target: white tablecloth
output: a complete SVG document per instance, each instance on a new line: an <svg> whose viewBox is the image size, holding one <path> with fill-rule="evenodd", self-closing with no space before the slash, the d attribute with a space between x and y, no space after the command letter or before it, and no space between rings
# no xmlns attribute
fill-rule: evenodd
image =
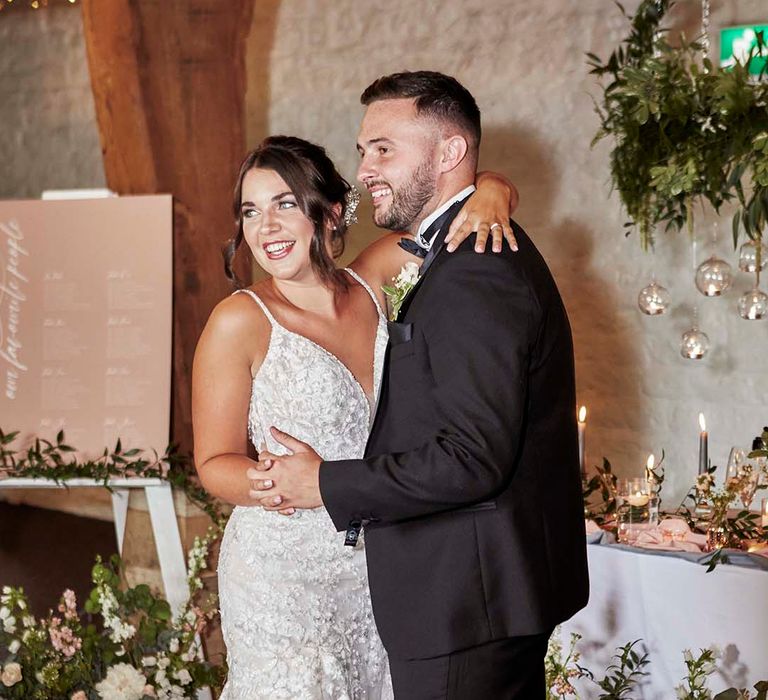
<svg viewBox="0 0 768 700"><path fill-rule="evenodd" d="M710 689L716 693L730 686L751 688L756 681L768 679L768 572L727 565L718 566L712 573L706 573L706 567L679 559L597 545L588 545L591 588L589 605L562 626L564 647L568 644L570 632L578 632L583 637L576 649L582 653L580 664L592 670L598 680L602 678L617 647L641 637L650 656L649 676L639 692L632 696L643 700L669 700L675 697L674 688L687 674L681 651L689 648L696 656L700 648L715 644L725 652L718 665L723 670L710 677ZM596 684L581 680L576 683L581 698L598 698L600 691Z"/></svg>

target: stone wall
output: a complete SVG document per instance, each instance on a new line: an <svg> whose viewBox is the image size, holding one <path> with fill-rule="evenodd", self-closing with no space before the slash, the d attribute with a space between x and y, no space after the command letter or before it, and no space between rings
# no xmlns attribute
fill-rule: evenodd
<svg viewBox="0 0 768 700"><path fill-rule="evenodd" d="M358 103L359 92L378 75L402 69L432 68L455 75L473 91L483 112L485 130L481 166L505 171L518 185L522 199L517 218L542 250L555 273L571 317L576 347L579 401L588 406L588 451L591 463L607 456L622 473L639 472L648 453L666 451L670 490L680 496L695 475L698 411L704 411L710 427L712 459L724 463L731 444L746 444L767 420L761 391L768 368L768 323L742 321L736 313L736 298L750 283L743 274L726 298L709 300L694 292L691 247L684 235L661 237L656 257L640 253L636 239L623 237L624 214L609 190L608 143L588 147L597 125L590 96L597 93L583 61L587 50L605 57L625 32L624 22L611 0L543 0L537 3L502 0L457 0L439 5L407 0L373 1L257 0L249 44L248 75L249 142L254 143L268 133L293 133L325 144L345 175L353 179L356 163L354 141L362 110ZM104 180L78 8L59 4L44 11L14 10L0 15L0 153L3 163L0 198L35 197L45 188L104 186ZM768 19L765 0L713 0L713 28ZM646 318L635 309L636 294L653 272L673 293L674 309L667 317ZM679 357L680 334L690 325L692 305L699 305L702 324L714 344L709 357L699 363ZM365 203L345 260L377 235ZM699 3L690 0L680 3L675 21L695 35ZM726 214L719 249L732 260ZM696 260L703 259L708 232L702 220ZM625 3L631 12L638 0Z"/></svg>
<svg viewBox="0 0 768 700"><path fill-rule="evenodd" d="M27 8L6 8L0 15L0 169L0 198L37 198L44 189L101 187L105 185L98 131L90 86L79 5L57 4L36 12Z"/></svg>
<svg viewBox="0 0 768 700"><path fill-rule="evenodd" d="M661 237L656 256L641 254L636 238L624 239L622 224L625 219L616 196L609 193L608 143L589 148L597 125L590 94L598 94L585 65L585 51L607 56L627 30L623 19L611 0L544 0L536 3L502 0L471 0L438 4L397 0L361 3L356 1L272 0L266 3L269 21L256 15L250 39L249 84L250 143L256 143L266 132L295 134L325 144L345 175L353 179L356 165L354 142L362 110L357 100L362 89L378 75L404 69L432 69L455 75L474 93L483 113L484 127L481 166L506 172L520 188L521 203L517 218L543 252L555 274L570 315L575 339L579 402L588 405L587 455L593 464L606 455L620 472L640 474L648 453L666 451L668 504L686 491L696 473L697 415L704 411L710 428L712 460L724 464L732 444L747 444L768 419L761 390L768 370L768 322L746 322L737 317L736 300L750 282L743 274L725 298L707 300L694 290L690 245L685 235ZM768 20L768 7L763 0L713 0L713 34L722 26ZM648 282L652 269L673 294L674 310L667 316L652 318L641 315L636 306L637 292ZM701 324L714 344L709 356L701 362L685 360L679 354L680 337L690 324L692 305L700 307ZM700 5L689 0L678 5L676 23L696 35ZM350 240L350 254L376 235L366 208ZM727 212L719 249L733 261ZM701 242L707 240L707 225L697 232ZM265 52L270 56L268 71L263 66ZM631 13L639 2L624 3ZM704 259L700 242L696 260Z"/></svg>

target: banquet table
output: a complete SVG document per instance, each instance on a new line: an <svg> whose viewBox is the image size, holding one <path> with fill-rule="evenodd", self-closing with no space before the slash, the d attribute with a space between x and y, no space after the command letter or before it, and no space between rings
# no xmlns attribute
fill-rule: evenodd
<svg viewBox="0 0 768 700"><path fill-rule="evenodd" d="M682 651L689 648L697 657L700 649L716 645L724 652L718 663L718 671L709 678L709 686L714 694L729 687L750 688L758 681L768 679L768 570L723 564L708 574L706 566L680 558L660 555L652 551L602 544L589 544L588 549L591 594L588 606L562 626L562 641L566 650L571 632L583 635L576 648L581 654L580 664L590 669L598 680L602 677L618 647L640 638L651 663L646 669L649 674L633 697L639 700L669 700L675 697L674 689L685 677L687 673ZM601 692L597 685L585 679L574 682L581 699L597 698Z"/></svg>

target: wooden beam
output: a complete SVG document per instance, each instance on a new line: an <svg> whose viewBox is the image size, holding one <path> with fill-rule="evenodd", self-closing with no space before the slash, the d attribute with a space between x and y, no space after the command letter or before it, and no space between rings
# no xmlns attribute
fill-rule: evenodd
<svg viewBox="0 0 768 700"><path fill-rule="evenodd" d="M82 7L87 52L108 187L119 194L171 193L174 198L174 340L171 439L191 452L191 370L195 344L213 306L231 290L224 276L220 248L233 231L231 207L232 188L239 163L245 152L245 42L251 21L254 0L83 0ZM244 266L238 273L246 279L249 272Z"/></svg>

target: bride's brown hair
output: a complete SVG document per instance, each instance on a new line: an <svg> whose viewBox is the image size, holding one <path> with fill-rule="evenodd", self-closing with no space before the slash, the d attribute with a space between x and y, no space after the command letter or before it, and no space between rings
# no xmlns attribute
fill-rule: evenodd
<svg viewBox="0 0 768 700"><path fill-rule="evenodd" d="M280 175L296 198L299 208L314 225L314 232L309 251L310 264L323 282L330 285L347 285L347 278L337 270L333 260L343 254L347 225L344 218L347 205L346 195L350 190L350 184L340 175L322 147L299 138L288 136L270 136L246 156L241 165L234 192L233 208L236 228L234 237L227 242L223 250L225 274L237 289L243 286L233 269L234 258L244 239L241 204L243 180L250 170L256 168L270 169ZM327 251L330 244L331 254Z"/></svg>

